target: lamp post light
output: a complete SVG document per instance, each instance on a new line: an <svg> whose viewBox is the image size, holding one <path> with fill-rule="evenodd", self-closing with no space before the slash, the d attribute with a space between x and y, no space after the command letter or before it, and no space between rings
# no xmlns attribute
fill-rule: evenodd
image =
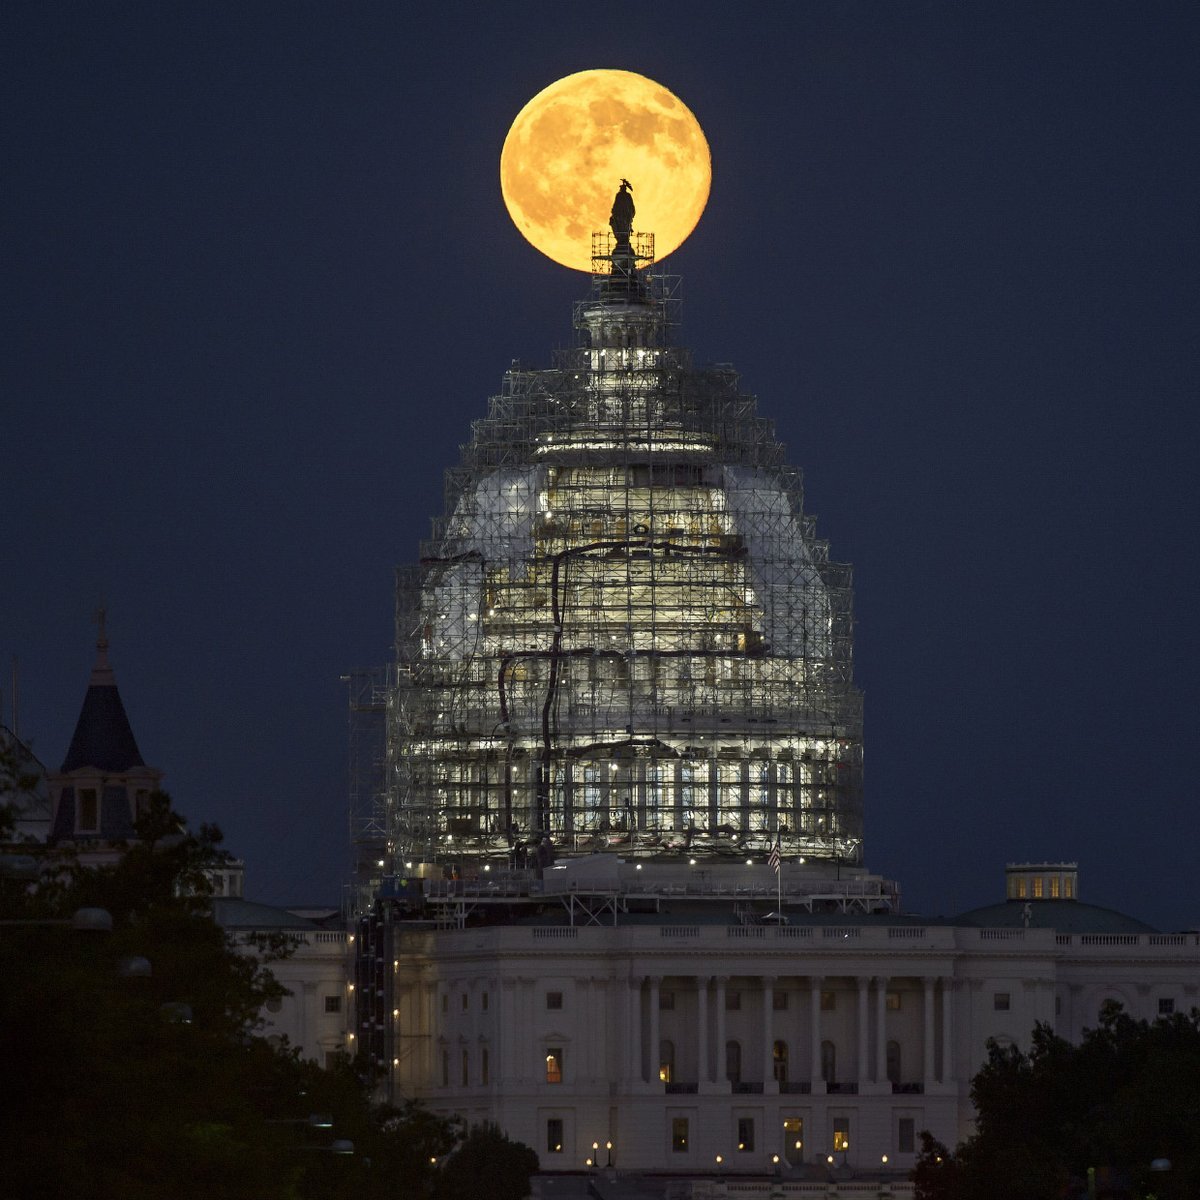
<svg viewBox="0 0 1200 1200"><path fill-rule="evenodd" d="M612 1155L614 1147L612 1141L608 1140L606 1143L606 1157L607 1155L606 1167L610 1169L613 1167Z"/></svg>

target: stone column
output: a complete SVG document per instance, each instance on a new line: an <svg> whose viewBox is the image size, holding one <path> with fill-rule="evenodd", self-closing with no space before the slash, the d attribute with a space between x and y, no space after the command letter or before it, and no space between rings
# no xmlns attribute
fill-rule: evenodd
<svg viewBox="0 0 1200 1200"><path fill-rule="evenodd" d="M866 1090L864 1086L869 1080L869 1053L868 1030L869 1013L868 1000L869 977L859 976L856 981L857 985L857 1076L860 1094Z"/></svg>
<svg viewBox="0 0 1200 1200"><path fill-rule="evenodd" d="M660 1042L660 1016L659 1003L661 976L649 976L649 1069L647 1075L648 1080L652 1086L658 1086L661 1063Z"/></svg>
<svg viewBox="0 0 1200 1200"><path fill-rule="evenodd" d="M630 975L626 996L629 1014L627 1025L629 1039L625 1055L626 1068L624 1073L630 1086L634 1086L644 1079L642 1064L642 1016L641 1009L643 976L638 975Z"/></svg>
<svg viewBox="0 0 1200 1200"><path fill-rule="evenodd" d="M711 1080L711 1075L708 1051L709 1044L708 995L709 977L703 975L696 977L697 1003L697 1082L701 1085Z"/></svg>
<svg viewBox="0 0 1200 1200"><path fill-rule="evenodd" d="M935 1079L934 1056L934 1012L935 998L934 991L935 979L931 977L923 977L924 999L924 1029L922 1081L927 1092Z"/></svg>
<svg viewBox="0 0 1200 1200"><path fill-rule="evenodd" d="M762 983L763 1090L765 1094L778 1094L779 1088L774 1076L773 1065L774 1032L773 1028L774 994L775 977L763 976Z"/></svg>
<svg viewBox="0 0 1200 1200"><path fill-rule="evenodd" d="M810 1088L812 1094L824 1094L827 1089L821 1073L821 1021L820 1012L822 976L809 978L811 1011L810 1015L811 1051ZM811 1136L806 1130L806 1136Z"/></svg>
<svg viewBox="0 0 1200 1200"><path fill-rule="evenodd" d="M941 989L942 995L942 1061L941 1080L943 1084L952 1083L955 1077L954 1071L952 1030L954 1005L954 996L956 989L955 981L943 976Z"/></svg>
<svg viewBox="0 0 1200 1200"><path fill-rule="evenodd" d="M877 1033L875 1078L877 1083L887 1083L886 1056L886 996L888 981L888 977L877 977L875 981L877 989L876 1000L876 1027Z"/></svg>
<svg viewBox="0 0 1200 1200"><path fill-rule="evenodd" d="M437 982L428 978L421 985L421 1003L425 1011L425 1020L422 1026L429 1034L424 1040L424 1077L427 1086L433 1086L436 1080L440 1081L437 1060L438 1054L434 1029L441 1033L441 1014L437 1010Z"/></svg>
<svg viewBox="0 0 1200 1200"><path fill-rule="evenodd" d="M725 1065L726 1024L725 1009L725 986L729 977L723 976L716 976L715 1003L715 1018L716 1032L715 1063L714 1077L718 1082L726 1080Z"/></svg>

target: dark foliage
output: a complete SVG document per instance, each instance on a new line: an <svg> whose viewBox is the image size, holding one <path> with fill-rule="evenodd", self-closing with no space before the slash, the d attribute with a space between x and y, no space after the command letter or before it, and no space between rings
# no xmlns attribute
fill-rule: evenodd
<svg viewBox="0 0 1200 1200"><path fill-rule="evenodd" d="M1014 1196L1051 1200L1086 1196L1170 1200L1200 1196L1200 1013L1179 1014L1150 1023L1130 1018L1113 1002L1104 1007L1098 1028L1087 1031L1079 1046L1072 1045L1041 1024L1035 1030L1029 1054L990 1041L988 1061L971 1084L977 1113L976 1132L953 1152L923 1133L922 1152L913 1176L918 1200L1007 1200ZM1152 1161L1166 1159L1171 1170L1151 1170Z"/></svg>

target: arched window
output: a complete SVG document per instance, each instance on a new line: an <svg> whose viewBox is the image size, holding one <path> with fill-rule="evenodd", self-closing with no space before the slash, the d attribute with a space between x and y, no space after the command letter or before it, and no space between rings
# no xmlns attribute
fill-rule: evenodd
<svg viewBox="0 0 1200 1200"><path fill-rule="evenodd" d="M731 1040L726 1043L725 1051L726 1065L726 1079L735 1084L741 1082L741 1047L739 1041Z"/></svg>
<svg viewBox="0 0 1200 1200"><path fill-rule="evenodd" d="M836 1047L832 1041L822 1041L821 1046L821 1078L828 1085L836 1082L837 1075L836 1066Z"/></svg>
<svg viewBox="0 0 1200 1200"><path fill-rule="evenodd" d="M773 1077L778 1084L786 1083L788 1079L788 1047L786 1041L776 1040L773 1045Z"/></svg>
<svg viewBox="0 0 1200 1200"><path fill-rule="evenodd" d="M889 1040L886 1045L886 1068L887 1080L894 1085L901 1083L901 1050L899 1042L894 1040Z"/></svg>
<svg viewBox="0 0 1200 1200"><path fill-rule="evenodd" d="M664 1039L660 1042L658 1079L667 1084L673 1082L675 1073L675 1049L673 1041Z"/></svg>

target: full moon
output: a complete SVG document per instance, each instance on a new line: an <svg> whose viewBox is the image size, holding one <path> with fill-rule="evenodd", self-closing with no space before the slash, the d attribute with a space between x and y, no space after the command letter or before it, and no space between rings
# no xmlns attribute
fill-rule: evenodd
<svg viewBox="0 0 1200 1200"><path fill-rule="evenodd" d="M696 226L706 204L711 184L711 160L708 144L694 114L665 87L641 75L621 70L588 70L562 78L534 96L517 115L506 138L500 160L500 182L505 203L517 228L536 248L561 265L590 272L591 232L607 231L612 200L622 179L629 180L636 208L635 229L655 234L655 259L662 259L679 247Z"/></svg>

